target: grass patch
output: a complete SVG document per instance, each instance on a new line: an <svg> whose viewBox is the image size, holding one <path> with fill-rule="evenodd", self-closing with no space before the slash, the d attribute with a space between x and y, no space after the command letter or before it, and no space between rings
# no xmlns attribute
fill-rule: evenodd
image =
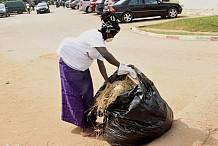
<svg viewBox="0 0 218 146"><path fill-rule="evenodd" d="M214 15L216 16L199 17L195 18L177 19L178 20L163 23L146 26L142 26L138 28L141 30L146 31L155 31L159 33L178 34L184 35L189 34L210 35L214 35L212 36L218 35L218 15ZM167 33L166 31L167 29Z"/></svg>

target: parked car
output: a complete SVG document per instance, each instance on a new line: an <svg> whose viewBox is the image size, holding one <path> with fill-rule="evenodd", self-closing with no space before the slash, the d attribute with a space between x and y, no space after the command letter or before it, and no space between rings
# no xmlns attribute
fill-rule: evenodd
<svg viewBox="0 0 218 146"><path fill-rule="evenodd" d="M30 7L33 9L31 10L35 10L35 5L36 5L34 1L33 0L30 4Z"/></svg>
<svg viewBox="0 0 218 146"><path fill-rule="evenodd" d="M96 3L95 11L97 14L101 14L102 13L104 8L104 4L105 0L97 0Z"/></svg>
<svg viewBox="0 0 218 146"><path fill-rule="evenodd" d="M96 3L95 5L96 1L97 0L91 0L90 3L89 7L91 12L94 12L95 11Z"/></svg>
<svg viewBox="0 0 218 146"><path fill-rule="evenodd" d="M6 6L8 10L8 13L12 13L15 12L19 14L23 14L22 13L27 11L26 8L26 7L23 1L7 1L3 3L6 5Z"/></svg>
<svg viewBox="0 0 218 146"><path fill-rule="evenodd" d="M70 6L71 9L79 9L79 6L80 0L76 0L72 1L72 2Z"/></svg>
<svg viewBox="0 0 218 146"><path fill-rule="evenodd" d="M79 10L80 9L82 11L84 11L88 13L89 11L90 13L89 3L90 5L90 0L80 0Z"/></svg>
<svg viewBox="0 0 218 146"><path fill-rule="evenodd" d="M108 9L112 7L111 6L115 4L115 3L119 1L120 0L105 0L104 5L104 7L103 12L108 11L110 10Z"/></svg>
<svg viewBox="0 0 218 146"><path fill-rule="evenodd" d="M75 0L67 0L65 3L65 5L67 8L71 8L72 2Z"/></svg>
<svg viewBox="0 0 218 146"><path fill-rule="evenodd" d="M179 4L175 3L165 3L161 1L163 0L120 0L109 8L110 11L114 13L114 14L117 18L118 19L123 22L130 22L135 18L151 17L156 16L160 16L164 18L166 17L170 18L174 18L177 17L178 14L181 14L182 10L182 8Z"/></svg>
<svg viewBox="0 0 218 146"><path fill-rule="evenodd" d="M69 1L66 1L65 4L66 7L69 8Z"/></svg>
<svg viewBox="0 0 218 146"><path fill-rule="evenodd" d="M50 10L48 4L44 2L40 2L42 3L38 3L36 9L37 14L46 13L50 13Z"/></svg>
<svg viewBox="0 0 218 146"><path fill-rule="evenodd" d="M8 13L8 10L6 6L4 5L6 4L0 3L0 16L3 17L7 17L11 15Z"/></svg>

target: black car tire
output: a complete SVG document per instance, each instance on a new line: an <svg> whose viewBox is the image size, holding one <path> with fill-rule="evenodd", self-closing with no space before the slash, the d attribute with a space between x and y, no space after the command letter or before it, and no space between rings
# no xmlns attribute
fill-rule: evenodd
<svg viewBox="0 0 218 146"><path fill-rule="evenodd" d="M169 10L168 8L167 17L170 18L176 18L178 14L178 12L177 8L173 7L172 6Z"/></svg>
<svg viewBox="0 0 218 146"><path fill-rule="evenodd" d="M73 8L77 10L79 9L79 5L77 5Z"/></svg>
<svg viewBox="0 0 218 146"><path fill-rule="evenodd" d="M133 14L130 12L126 12L124 13L123 14L121 20L121 21L126 23L131 22L133 18Z"/></svg>
<svg viewBox="0 0 218 146"><path fill-rule="evenodd" d="M87 13L91 13L92 12L89 6L87 6L86 9L85 13L86 12Z"/></svg>
<svg viewBox="0 0 218 146"><path fill-rule="evenodd" d="M22 14L24 12L22 10L18 10L17 12L18 14Z"/></svg>

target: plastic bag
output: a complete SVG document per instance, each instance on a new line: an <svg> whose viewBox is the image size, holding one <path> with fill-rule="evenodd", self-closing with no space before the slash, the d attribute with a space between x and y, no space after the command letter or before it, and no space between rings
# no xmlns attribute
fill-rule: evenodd
<svg viewBox="0 0 218 146"><path fill-rule="evenodd" d="M103 136L109 144L116 146L136 146L148 143L164 134L171 126L173 122L173 113L171 109L168 105L160 95L153 83L153 82L148 79L143 73L134 66L130 65L136 72L139 83L136 87L129 91L124 92L120 94L112 104L106 109L107 113L104 119L104 126L105 124ZM124 79L126 75L118 76L116 72L109 78L111 82ZM105 87L104 84L98 91L95 95L95 100L99 94Z"/></svg>

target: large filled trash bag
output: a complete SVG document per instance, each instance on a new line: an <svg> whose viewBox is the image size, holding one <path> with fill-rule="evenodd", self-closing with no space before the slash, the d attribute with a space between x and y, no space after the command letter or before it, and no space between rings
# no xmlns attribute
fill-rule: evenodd
<svg viewBox="0 0 218 146"><path fill-rule="evenodd" d="M117 146L135 146L142 145L148 143L164 134L171 126L173 122L173 113L171 109L161 96L151 80L148 79L142 72L132 65L129 65L136 71L139 84L130 90L123 92L117 96L116 100L107 107L106 112L104 116L104 131L103 136L110 145ZM125 79L127 75L117 75L117 72L116 72L109 78L111 82L117 81ZM105 85L102 86L95 95L94 99L96 100L100 94L103 89L104 91Z"/></svg>

